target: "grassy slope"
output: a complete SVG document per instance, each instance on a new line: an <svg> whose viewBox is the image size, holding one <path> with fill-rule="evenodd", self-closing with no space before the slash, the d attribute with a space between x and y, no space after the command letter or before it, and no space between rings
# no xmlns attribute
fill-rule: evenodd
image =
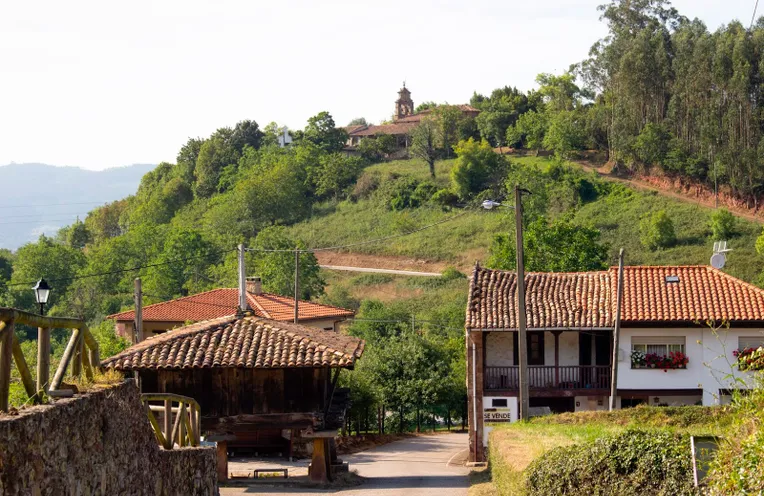
<svg viewBox="0 0 764 496"><path fill-rule="evenodd" d="M511 211L458 210L444 213L440 208L426 207L399 212L391 212L367 199L356 203L345 202L338 205L325 205L315 211L312 219L292 227L293 232L312 246L342 245L405 232L459 214L458 218L416 234L383 242L351 248L353 252L421 258L453 264L465 271L477 260L485 260L493 235L510 229L512 224ZM708 226L711 209L692 203L679 201L651 192L624 189L623 193L598 199L584 206L575 213L574 222L594 226L602 231L602 239L611 245L611 262L615 264L619 247L626 248L626 264L708 264L713 244ZM764 259L756 254L754 247L755 239L761 232L761 225L739 218L739 235L730 240L731 251L725 271L755 284L764 267ZM653 252L646 249L639 243L639 220L644 214L665 209L673 219L678 240L677 246ZM420 161L408 160L374 165L370 169L384 173L408 174L424 180L428 177L427 169ZM437 181L440 187L448 184L448 172L454 160L437 163ZM523 164L545 166L549 160L539 157L521 157L511 159Z"/></svg>

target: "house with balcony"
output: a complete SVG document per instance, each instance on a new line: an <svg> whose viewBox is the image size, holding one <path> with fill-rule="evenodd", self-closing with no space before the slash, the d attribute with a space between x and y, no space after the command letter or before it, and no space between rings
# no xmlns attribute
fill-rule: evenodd
<svg viewBox="0 0 764 496"><path fill-rule="evenodd" d="M736 364L764 344L764 290L708 266L626 266L623 273L623 294L617 362L616 404L618 408L640 405L712 405L728 401L733 388L750 387L752 372ZM617 298L618 268L608 270L576 273L528 273L525 277L529 401L531 407L547 407L553 412L608 409L613 373L613 348ZM516 273L489 269L476 266L471 279L466 316L467 368L470 426L470 456L473 461L483 461L487 422L517 420L519 387L516 294Z"/></svg>

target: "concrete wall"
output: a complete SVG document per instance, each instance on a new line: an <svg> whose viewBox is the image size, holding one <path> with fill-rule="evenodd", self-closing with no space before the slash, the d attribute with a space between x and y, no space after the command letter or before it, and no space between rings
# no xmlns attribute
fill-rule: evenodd
<svg viewBox="0 0 764 496"><path fill-rule="evenodd" d="M138 391L131 380L120 385L58 401L54 404L24 409L17 415L0 415L0 495L109 495L118 494L168 496L217 494L216 458L214 448L193 448L165 451L159 447L141 404Z"/></svg>
<svg viewBox="0 0 764 496"><path fill-rule="evenodd" d="M486 349L486 366L511 366L515 365L513 358L513 332L497 331L488 334ZM572 331L562 332L559 338L559 365L564 366L579 365L579 333ZM555 364L555 346L554 335L550 332L544 332L544 365L550 366Z"/></svg>

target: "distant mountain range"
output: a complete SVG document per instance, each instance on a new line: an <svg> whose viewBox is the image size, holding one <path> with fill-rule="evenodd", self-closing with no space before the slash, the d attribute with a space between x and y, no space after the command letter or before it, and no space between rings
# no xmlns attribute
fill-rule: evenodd
<svg viewBox="0 0 764 496"><path fill-rule="evenodd" d="M52 235L60 228L75 221L77 217L84 219L88 212L102 204L123 198L136 192L142 176L156 166L149 164L137 164L94 171L73 167L61 167L34 163L14 164L0 166L0 248L15 249L27 242L37 239L40 234Z"/></svg>

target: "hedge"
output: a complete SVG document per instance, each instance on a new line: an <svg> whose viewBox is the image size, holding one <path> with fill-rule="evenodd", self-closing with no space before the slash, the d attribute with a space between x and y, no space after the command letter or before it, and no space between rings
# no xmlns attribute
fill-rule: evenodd
<svg viewBox="0 0 764 496"><path fill-rule="evenodd" d="M532 462L526 470L525 486L528 496L566 495L573 496L613 495L626 496L648 495L653 496L678 496L699 494L693 484L692 467L689 436L653 430L628 430L622 433L600 438L593 442L556 448L546 453Z"/></svg>

